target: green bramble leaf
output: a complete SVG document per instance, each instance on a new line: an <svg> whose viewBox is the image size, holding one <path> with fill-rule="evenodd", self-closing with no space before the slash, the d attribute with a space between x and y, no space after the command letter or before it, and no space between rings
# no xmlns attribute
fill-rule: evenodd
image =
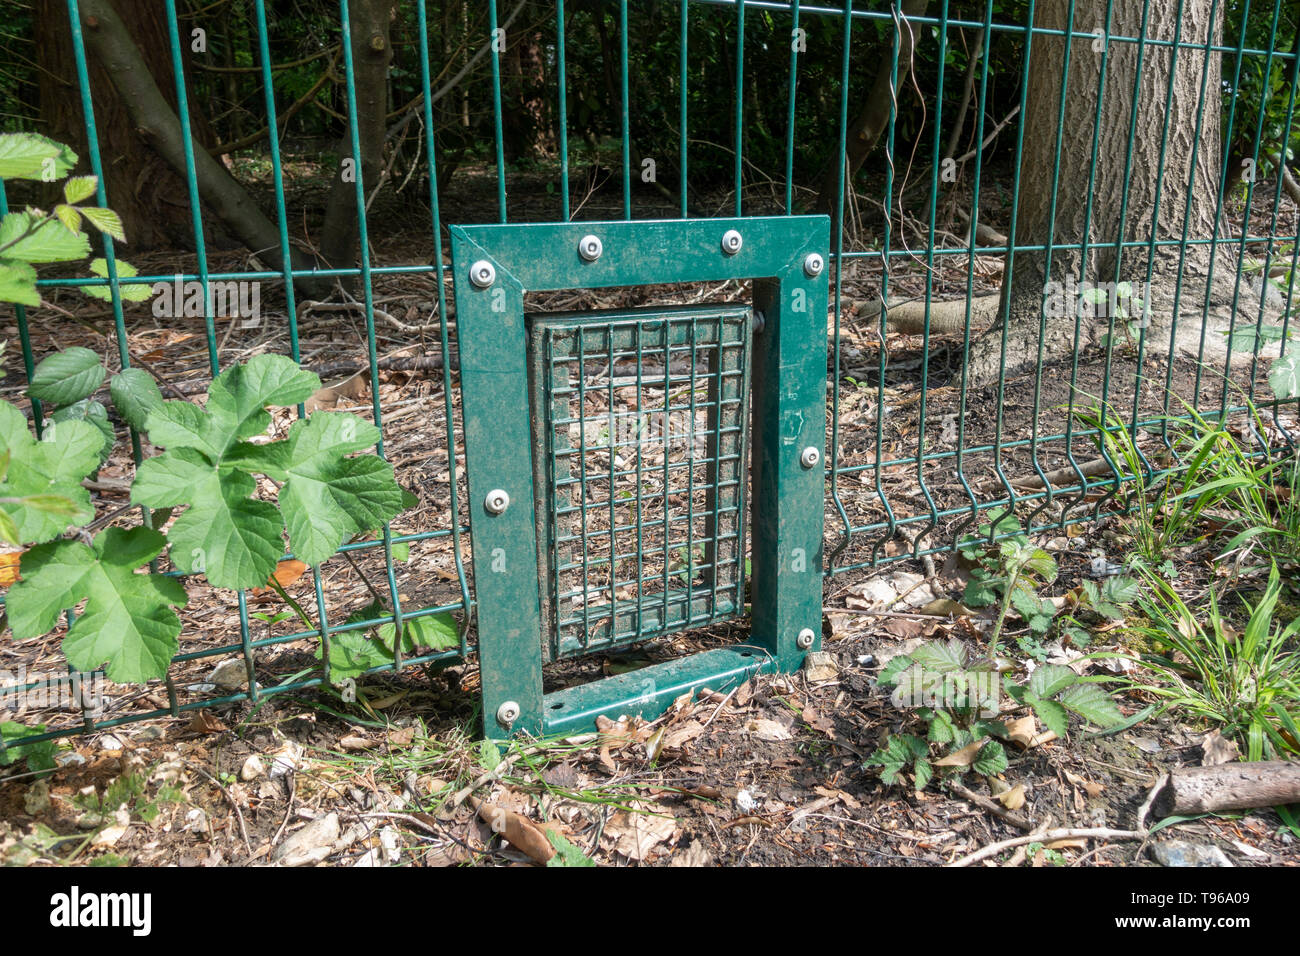
<svg viewBox="0 0 1300 956"><path fill-rule="evenodd" d="M0 301L15 303L32 307L39 307L41 299L35 285L37 274L35 269L28 263L12 259L0 259Z"/></svg>
<svg viewBox="0 0 1300 956"><path fill-rule="evenodd" d="M84 233L68 231L64 224L53 218L48 218L33 209L7 213L0 221L0 256L32 263L40 263L83 260L91 253L89 240Z"/></svg>
<svg viewBox="0 0 1300 956"><path fill-rule="evenodd" d="M1031 675L1029 681L1029 691L1041 699L1053 698L1063 690L1076 683L1079 679L1077 674L1068 667L1061 665L1045 664L1036 668Z"/></svg>
<svg viewBox="0 0 1300 956"><path fill-rule="evenodd" d="M56 218L68 229L70 233L77 234L80 232L81 224L81 214L77 208L64 204L57 204L53 211Z"/></svg>
<svg viewBox="0 0 1300 956"><path fill-rule="evenodd" d="M40 362L34 371L28 392L31 397L53 405L69 405L89 396L103 383L106 373L98 354L89 349L77 346L50 355Z"/></svg>
<svg viewBox="0 0 1300 956"><path fill-rule="evenodd" d="M102 436L102 445L100 451L100 464L106 462L115 444L116 438L113 426L109 420L107 410L103 404L91 399L83 399L70 405L60 408L50 417L55 424L70 421L83 421L97 428Z"/></svg>
<svg viewBox="0 0 1300 956"><path fill-rule="evenodd" d="M85 608L63 639L63 652L72 668L91 672L107 662L106 675L110 681L136 683L164 677L171 658L177 651L181 623L172 606L181 607L187 603L186 591L175 579L159 574L134 572L162 552L166 542L160 533L139 526L131 529L110 528L96 536L91 547L68 539L36 546L23 554L20 566L22 578L9 589L6 608L15 638L24 639L45 634L56 626L60 613L85 599Z"/></svg>
<svg viewBox="0 0 1300 956"><path fill-rule="evenodd" d="M20 759L26 758L28 770L34 773L40 773L55 769L56 742L50 740L25 744L21 742L24 738L40 735L47 729L43 723L28 727L17 722L7 721L0 723L0 736L5 740L5 751L0 752L0 766L8 766Z"/></svg>
<svg viewBox="0 0 1300 956"><path fill-rule="evenodd" d="M21 501L0 501L0 509L6 516L5 537L16 545L49 541L60 534L71 524L83 524L95 517L89 494L79 482L98 467L103 438L95 427L83 421L69 421L47 427L40 442L29 432L27 418L11 404L0 400L0 444L9 454L8 465L0 482L0 499L25 499L35 495L56 496L72 502L73 511L63 514L26 506Z"/></svg>
<svg viewBox="0 0 1300 956"><path fill-rule="evenodd" d="M546 833L548 839L556 851L556 855L547 862L547 867L595 867L595 861L585 855L582 850L556 831L547 828Z"/></svg>
<svg viewBox="0 0 1300 956"><path fill-rule="evenodd" d="M1100 687L1095 683L1078 683L1064 690L1059 699L1064 706L1099 728L1106 728L1121 723L1124 718L1114 700Z"/></svg>
<svg viewBox="0 0 1300 956"><path fill-rule="evenodd" d="M1275 360L1272 364L1268 379L1276 397L1282 400L1288 400L1300 398L1300 353L1291 353Z"/></svg>
<svg viewBox="0 0 1300 956"><path fill-rule="evenodd" d="M88 198L95 193L98 184L97 177L91 175L70 177L64 184L64 198L69 203L78 203Z"/></svg>
<svg viewBox="0 0 1300 956"><path fill-rule="evenodd" d="M0 134L0 179L10 179L19 178L52 182L67 175L76 164L78 157L69 147L41 135L25 132Z"/></svg>
<svg viewBox="0 0 1300 956"><path fill-rule="evenodd" d="M136 368L128 368L114 376L110 383L110 393L115 407L127 424L139 431L143 431L149 413L163 404L162 394L152 376L142 369Z"/></svg>
<svg viewBox="0 0 1300 956"><path fill-rule="evenodd" d="M80 207L81 214L99 230L106 233L119 242L127 242L120 218L116 213L109 209L100 207Z"/></svg>
<svg viewBox="0 0 1300 956"><path fill-rule="evenodd" d="M1033 709L1045 727L1055 733L1057 737L1064 738L1068 730L1068 716L1065 708L1058 701L1035 698L1030 701Z"/></svg>
<svg viewBox="0 0 1300 956"><path fill-rule="evenodd" d="M151 285L139 283L119 284L119 294L122 301L144 302L152 297ZM116 274L119 280L132 278L138 276L138 269L123 259L117 258L114 263ZM81 286L81 291L88 295L106 301L112 301L112 291L110 286ZM97 256L89 264L90 272L102 278L110 278L106 259Z"/></svg>
<svg viewBox="0 0 1300 956"><path fill-rule="evenodd" d="M981 747L971 765L972 770L984 776L992 776L1004 772L1008 766L1008 761L1003 747L997 740L990 740Z"/></svg>

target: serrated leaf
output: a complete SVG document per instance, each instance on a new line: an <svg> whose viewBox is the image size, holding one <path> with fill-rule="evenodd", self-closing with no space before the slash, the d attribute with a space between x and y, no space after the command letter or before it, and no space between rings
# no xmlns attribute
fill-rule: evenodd
<svg viewBox="0 0 1300 956"><path fill-rule="evenodd" d="M1059 737L1065 737L1068 729L1068 722L1066 710L1061 704L1054 700L1036 698L1031 701L1033 709L1042 723Z"/></svg>
<svg viewBox="0 0 1300 956"><path fill-rule="evenodd" d="M75 207L64 204L60 204L55 206L53 211L55 216L70 232L75 234L80 232L81 222L81 214Z"/></svg>
<svg viewBox="0 0 1300 956"><path fill-rule="evenodd" d="M1124 718L1117 705L1105 691L1095 683L1079 683L1068 688L1060 695L1059 700L1064 706L1099 728L1105 728L1121 723Z"/></svg>
<svg viewBox="0 0 1300 956"><path fill-rule="evenodd" d="M29 743L22 743L23 739L43 734L47 727L43 724L28 726L15 722L7 721L0 723L0 735L5 741L5 751L0 754L0 766L7 766L19 759L26 759L28 769L34 773L55 769L56 743L51 740Z"/></svg>
<svg viewBox="0 0 1300 956"><path fill-rule="evenodd" d="M108 234L117 241L126 242L126 237L122 225L120 217L110 209L99 207L81 207L81 212L85 217L89 221L101 231Z"/></svg>
<svg viewBox="0 0 1300 956"><path fill-rule="evenodd" d="M95 193L98 183L97 177L91 175L70 177L65 183L64 188L65 200L69 203L78 203L88 198Z"/></svg>
<svg viewBox="0 0 1300 956"><path fill-rule="evenodd" d="M100 464L106 462L116 441L114 429L108 418L107 410L103 404L91 399L83 399L70 405L60 408L50 417L55 424L71 421L83 421L95 427L103 437L99 455Z"/></svg>
<svg viewBox="0 0 1300 956"><path fill-rule="evenodd" d="M882 669L877 679L878 685L883 688L893 687L897 682L899 676L903 673L914 663L911 657L905 654L899 654L892 658L888 662Z"/></svg>
<svg viewBox="0 0 1300 956"><path fill-rule="evenodd" d="M28 392L31 397L55 405L69 405L91 395L103 382L106 372L97 353L78 345L49 356L40 362L34 371Z"/></svg>
<svg viewBox="0 0 1300 956"><path fill-rule="evenodd" d="M161 391L151 375L139 368L128 368L114 376L110 383L110 393L115 407L121 416L127 423L138 431L143 431L149 413L163 404Z"/></svg>
<svg viewBox="0 0 1300 956"><path fill-rule="evenodd" d="M1028 685L1030 692L1035 696L1041 699L1048 699L1053 698L1063 690L1078 681L1078 675L1068 667L1062 665L1046 664L1036 668L1030 677Z"/></svg>
<svg viewBox="0 0 1300 956"><path fill-rule="evenodd" d="M546 864L547 867L595 867L595 861L585 855L580 848L572 843L559 833L547 828L545 832L549 841L557 852Z"/></svg>
<svg viewBox="0 0 1300 956"><path fill-rule="evenodd" d="M403 619L403 650L414 650L419 647L426 647L435 651L446 650L459 647L460 639L455 619L449 613L444 612L437 614ZM392 647L394 640L395 626L392 622L381 625L378 629L378 634L388 647Z"/></svg>
<svg viewBox="0 0 1300 956"><path fill-rule="evenodd" d="M917 647L911 652L911 656L923 669L937 673L950 673L964 670L966 661L966 649L959 639L954 638L946 642L940 641L929 641Z"/></svg>
<svg viewBox="0 0 1300 956"><path fill-rule="evenodd" d="M915 776L914 785L914 789L918 791L924 790L933 777L934 771L932 766L929 761L923 758L917 758L914 764L914 772Z"/></svg>
<svg viewBox="0 0 1300 956"><path fill-rule="evenodd" d="M149 284L135 283L119 283L119 297L124 301L147 302L152 296L152 288ZM120 281L138 276L138 269L123 259L115 258L114 265L116 276ZM112 301L112 291L110 286L82 286L81 290L86 294L104 301ZM89 264L90 272L102 278L110 278L107 260L101 257L95 257Z"/></svg>
<svg viewBox="0 0 1300 956"><path fill-rule="evenodd" d="M20 501L2 501L0 505L18 539L14 544L40 543L58 536L71 524L90 522L94 515L88 491L80 485L81 480L97 468L103 439L98 430L85 422L72 421L50 426L39 443L30 433L25 416L9 403L0 401L0 444L9 454L9 463L0 485L0 499L24 499L32 495L56 495L72 502L76 510L67 516L24 506Z"/></svg>
<svg viewBox="0 0 1300 956"><path fill-rule="evenodd" d="M78 541L58 541L31 548L23 555L21 580L8 591L7 610L15 638L22 639L43 635L54 628L61 612L86 599L85 608L63 639L64 654L72 668L91 672L107 662L106 677L113 682L136 683L164 677L171 658L177 651L181 622L172 607L185 606L188 597L178 581L160 574L134 572L161 552L167 541L152 529L139 527L130 529L110 528L96 536L90 548Z"/></svg>
<svg viewBox="0 0 1300 956"><path fill-rule="evenodd" d="M0 259L0 301L15 303L38 308L41 300L35 285L37 274L35 269L30 264L17 260Z"/></svg>
<svg viewBox="0 0 1300 956"><path fill-rule="evenodd" d="M1140 582L1135 578L1120 575L1106 579L1103 591L1104 596L1108 601L1118 604L1132 603L1138 596L1141 589Z"/></svg>
<svg viewBox="0 0 1300 956"><path fill-rule="evenodd" d="M1300 398L1300 353L1291 353L1275 360L1272 364L1269 374L1269 383L1277 399L1286 400Z"/></svg>
<svg viewBox="0 0 1300 956"><path fill-rule="evenodd" d="M0 254L6 258L38 263L83 260L91 253L89 241L84 233L72 233L54 218L46 218L31 211L25 210L7 213L0 221Z"/></svg>
<svg viewBox="0 0 1300 956"><path fill-rule="evenodd" d="M11 179L16 178L51 181L63 178L76 164L78 157L69 147L52 139L30 132L0 134L0 179Z"/></svg>
<svg viewBox="0 0 1300 956"><path fill-rule="evenodd" d="M997 740L988 740L980 749L971 765L973 771L985 776L992 776L1002 773L1007 769L1008 763L1004 748Z"/></svg>
<svg viewBox="0 0 1300 956"><path fill-rule="evenodd" d="M190 448L178 448L141 463L131 491L131 502L160 508L189 504L168 533L172 560L183 573L204 573L215 587L248 588L263 586L276 569L283 547L281 532L283 525L279 511L271 503L251 499L257 483L251 476L233 471L220 471L199 452Z"/></svg>

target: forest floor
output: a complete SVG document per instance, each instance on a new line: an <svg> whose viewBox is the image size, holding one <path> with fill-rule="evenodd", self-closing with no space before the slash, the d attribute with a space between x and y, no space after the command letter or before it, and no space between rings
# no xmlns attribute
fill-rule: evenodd
<svg viewBox="0 0 1300 956"><path fill-rule="evenodd" d="M980 863L1035 866L1155 865L1156 846L1172 840L1216 848L1236 865L1300 865L1300 834L1267 809L1190 820L1143 838L1038 837L1046 828L1135 830L1149 790L1166 770L1217 759L1219 740L1171 712L1101 735L1075 721L1064 740L1037 733L992 780L971 773L917 792L904 783L886 786L868 760L910 718L875 682L887 660L930 638L958 638L978 655L992 614L960 606L967 571L943 555L911 557L973 531L973 504L1012 495L1030 499L1021 512L1062 571L1046 595L1059 598L1133 550L1127 520L1106 514L1117 495L1105 482L1060 500L1043 494L1043 476L1096 460L1096 443L1072 428L1071 410L1102 402L1155 419L1194 397L1213 408L1228 380L1182 353L1141 357L1130 342L1106 349L1096 339L1002 391L960 388L962 337L887 336L854 324L846 301L828 427L838 424L840 474L828 503L826 547L838 571L825 584L824 659L798 674L755 677L737 689L680 700L658 721L623 720L571 740L496 745L477 741L477 660L370 676L348 702L330 687L207 706L221 662L239 658L239 609L234 596L192 580L181 651L203 655L173 666L171 691L192 710L63 739L54 772L40 777L11 766L0 779L0 861L31 864L242 865L528 864L552 856L554 841L604 865L948 865L1001 840L1021 840ZM303 362L326 380L317 405L369 416L377 388L388 458L422 503L392 524L399 535L450 528L467 522L454 332L443 355L433 278L409 274L376 278L377 350L389 365L372 384L365 373L364 314L299 307ZM127 312L130 354L175 396L202 401L209 377L203 319L156 319L143 305ZM1029 632L1015 619L1007 634L1017 674L1048 661L1121 681L1134 677L1140 638L1123 624L1101 629L1084 660L1068 642L1018 644ZM744 639L744 617L547 670L549 688ZM110 312L65 289L31 319L35 355L82 343L116 362ZM404 608L454 604L463 593L449 536L414 542L396 577ZM745 287L724 285L569 293L529 302L546 310L746 299ZM289 350L283 302L265 290L260 325L219 318L215 332L222 366L261 352ZM371 603L385 570L373 548L321 568L331 621ZM297 624L258 622L257 681L271 688L316 667L314 638L274 642ZM1236 574L1246 592L1261 585L1260 568L1225 568L1207 542L1192 542L1173 555L1177 585L1192 607L1223 574ZM434 248L400 207L380 211L391 228L375 238L377 264L431 262ZM62 665L58 633L0 647L0 671L56 675ZM94 487L99 513L123 523L132 459L120 446ZM169 689L159 685L109 688L110 719L167 709ZM73 728L77 714L23 705L0 707L0 719ZM147 275L193 269L192 257L146 252L131 259ZM845 269L845 298L872 296L879 271L858 262ZM1228 369L1234 396L1259 393L1263 371L1238 363ZM8 350L2 393L18 403L24 378L17 349ZM1125 715L1141 713L1153 699L1139 688L1116 693ZM978 261L977 293L997 290L1000 264ZM217 251L212 270L249 268L245 253ZM270 593L250 595L250 610L272 617L282 608ZM316 614L310 575L287 589ZM965 262L935 281L965 294ZM1155 426L1142 431L1143 448L1159 460L1162 434ZM1266 430L1300 429L1292 411L1267 420ZM1282 601L1293 610L1300 602L1293 573ZM917 464L919 445L948 456ZM452 458L462 508L451 508ZM890 281L905 289L918 278L901 270Z"/></svg>

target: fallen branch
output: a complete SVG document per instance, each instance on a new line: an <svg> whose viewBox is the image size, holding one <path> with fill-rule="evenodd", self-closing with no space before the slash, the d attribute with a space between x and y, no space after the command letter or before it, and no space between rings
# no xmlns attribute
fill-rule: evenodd
<svg viewBox="0 0 1300 956"><path fill-rule="evenodd" d="M988 845L944 866L952 868L965 867L988 858L1008 849L1036 842L1048 843L1068 839L1145 840L1148 834L1142 830L1118 830L1106 828L1058 828L1047 830L1037 830L1029 834Z"/></svg>
<svg viewBox="0 0 1300 956"><path fill-rule="evenodd" d="M1179 768L1170 772L1168 780L1157 796L1154 807L1158 816L1187 815L1282 805L1300 802L1300 763L1288 761L1268 761Z"/></svg>

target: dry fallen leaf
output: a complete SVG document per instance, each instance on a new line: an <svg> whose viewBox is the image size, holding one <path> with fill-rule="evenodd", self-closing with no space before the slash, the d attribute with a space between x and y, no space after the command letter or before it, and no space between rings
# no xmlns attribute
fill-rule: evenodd
<svg viewBox="0 0 1300 956"><path fill-rule="evenodd" d="M227 728L222 722L205 709L200 709L192 717L187 729L192 732L203 734L213 734L226 732Z"/></svg>
<svg viewBox="0 0 1300 956"><path fill-rule="evenodd" d="M744 730L762 740L776 741L792 740L792 735L786 727L776 721L764 718L753 718L744 725Z"/></svg>
<svg viewBox="0 0 1300 956"><path fill-rule="evenodd" d="M655 808L637 803L635 809L642 812L620 811L611 818L605 830L605 836L614 842L614 850L632 861L642 862L658 844L673 838L677 831L677 824L674 818L657 813L643 812Z"/></svg>
<svg viewBox="0 0 1300 956"><path fill-rule="evenodd" d="M287 588L298 581L308 568L307 564L295 559L286 559L279 562L276 570L271 577L281 588ZM251 593L255 595L264 595L272 590L268 583L268 587L252 588Z"/></svg>
<svg viewBox="0 0 1300 956"><path fill-rule="evenodd" d="M1223 737L1219 730L1215 729L1201 739L1202 766L1215 766L1224 764L1237 760L1239 756L1239 751L1235 742Z"/></svg>
<svg viewBox="0 0 1300 956"><path fill-rule="evenodd" d="M22 552L9 552L0 555L0 587L6 587L19 580L19 566Z"/></svg>
<svg viewBox="0 0 1300 956"><path fill-rule="evenodd" d="M1031 715L1005 722L1008 735L1008 739L1020 749L1029 749L1040 746L1057 738L1055 733L1049 730L1038 732L1036 719Z"/></svg>
<svg viewBox="0 0 1300 956"><path fill-rule="evenodd" d="M518 813L499 805L476 800L471 797L471 801L476 807L479 816L494 832L499 834L513 846L537 862L546 864L556 853L544 830Z"/></svg>
<svg viewBox="0 0 1300 956"><path fill-rule="evenodd" d="M984 745L984 740L978 740L943 758L933 762L933 766L940 767L968 767L972 764L980 750Z"/></svg>
<svg viewBox="0 0 1300 956"><path fill-rule="evenodd" d="M1024 806L1026 799L1025 788L1023 784L1018 785L997 795L996 798L1005 807L1009 810L1017 810Z"/></svg>

